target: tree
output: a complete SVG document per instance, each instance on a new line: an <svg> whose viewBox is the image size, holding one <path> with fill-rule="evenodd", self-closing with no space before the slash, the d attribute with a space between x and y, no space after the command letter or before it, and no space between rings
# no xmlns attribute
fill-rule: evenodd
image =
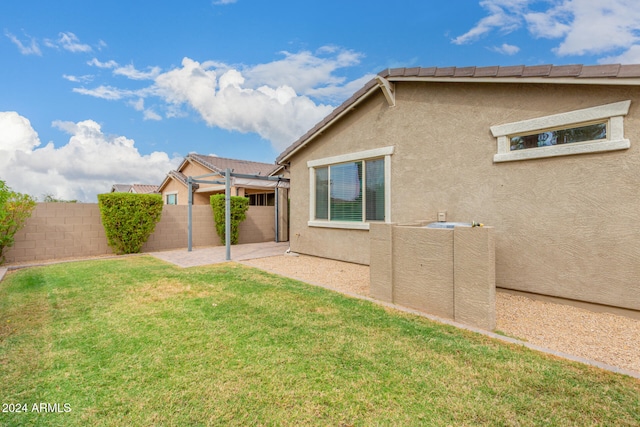
<svg viewBox="0 0 640 427"><path fill-rule="evenodd" d="M0 265L4 260L3 249L13 246L15 233L22 228L25 222L31 215L36 203L31 196L12 191L10 187L8 187L4 181L0 180Z"/></svg>
<svg viewBox="0 0 640 427"><path fill-rule="evenodd" d="M43 194L43 202L48 203L77 203L77 200L66 200L59 198L58 198L51 193L47 193Z"/></svg>

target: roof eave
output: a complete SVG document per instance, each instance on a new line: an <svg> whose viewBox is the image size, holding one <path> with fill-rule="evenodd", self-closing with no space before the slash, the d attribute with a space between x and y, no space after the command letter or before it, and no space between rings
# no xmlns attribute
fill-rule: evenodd
<svg viewBox="0 0 640 427"><path fill-rule="evenodd" d="M172 180L176 181L182 184L186 187L188 187L187 183L182 181L178 176L174 175L174 173L172 172L178 172L180 171L170 171L165 177L165 178L158 188L157 192L162 194L162 192L168 183Z"/></svg>
<svg viewBox="0 0 640 427"><path fill-rule="evenodd" d="M336 108L336 110L345 107L338 114L326 123L315 130L312 130L312 133L303 135L299 140L302 139L303 141L300 145L296 146L291 152L287 153L282 157L276 158L276 163L282 165L286 163L290 157L291 157L322 133L326 129L333 125L337 121L357 107L361 103L365 100L379 88L379 84L375 84L362 95L350 104L344 104ZM375 79L371 80L375 82Z"/></svg>
<svg viewBox="0 0 640 427"><path fill-rule="evenodd" d="M391 82L435 82L458 83L500 83L523 84L559 84L582 85L607 85L640 86L640 78L588 78L556 77L428 77L408 76L410 77L401 76L399 77L388 77L387 80Z"/></svg>
<svg viewBox="0 0 640 427"><path fill-rule="evenodd" d="M224 174L223 173L225 172L220 170L213 165L200 158L198 154L193 153L188 155L184 158L194 162L195 162L209 170L214 173Z"/></svg>

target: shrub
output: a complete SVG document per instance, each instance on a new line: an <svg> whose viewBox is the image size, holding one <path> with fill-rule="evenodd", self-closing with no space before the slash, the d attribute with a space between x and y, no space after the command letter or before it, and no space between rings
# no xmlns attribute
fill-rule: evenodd
<svg viewBox="0 0 640 427"><path fill-rule="evenodd" d="M239 239L239 224L246 219L246 212L248 209L249 203L249 199L245 197L231 196L230 198L231 212L231 244L237 244ZM225 237L225 194L218 194L210 196L210 203L212 207L217 234L219 235L222 244L226 244Z"/></svg>
<svg viewBox="0 0 640 427"><path fill-rule="evenodd" d="M109 246L111 246L117 254L139 253L143 245L153 231L162 214L163 203L161 195L151 194L116 193L98 194L99 206L102 220Z"/></svg>
<svg viewBox="0 0 640 427"><path fill-rule="evenodd" d="M44 200L43 198L43 202L48 203L77 203L77 200L67 200L59 198L50 193L45 193L47 194L43 194Z"/></svg>
<svg viewBox="0 0 640 427"><path fill-rule="evenodd" d="M36 205L35 201L31 196L12 191L4 181L0 180L0 265L4 260L3 250L10 247L14 244L14 235L24 224L27 219L31 216L32 212Z"/></svg>

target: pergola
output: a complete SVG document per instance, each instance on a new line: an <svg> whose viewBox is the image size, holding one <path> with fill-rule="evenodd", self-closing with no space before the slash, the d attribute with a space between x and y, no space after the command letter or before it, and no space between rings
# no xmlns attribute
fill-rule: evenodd
<svg viewBox="0 0 640 427"><path fill-rule="evenodd" d="M278 243L279 235L279 188L289 188L289 179L281 176L267 176L235 173L227 167L224 174L225 180L211 180L203 179L221 175L216 173L187 177L188 191L188 251L192 252L192 215L193 193L193 184L196 183L216 184L225 186L225 230L226 260L231 260L230 244L231 224L230 194L232 185L243 184L241 185L263 188L273 188L275 192L275 239Z"/></svg>

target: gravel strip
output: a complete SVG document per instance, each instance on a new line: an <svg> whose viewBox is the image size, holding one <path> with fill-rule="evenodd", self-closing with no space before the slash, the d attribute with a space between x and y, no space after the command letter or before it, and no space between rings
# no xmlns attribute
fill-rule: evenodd
<svg viewBox="0 0 640 427"><path fill-rule="evenodd" d="M520 296L497 292L496 297L496 330L508 336L550 349L640 373L640 320L633 319L608 313L593 312L571 306L535 300ZM324 285L343 292L369 296L369 270L367 266L302 255L285 255L251 260L243 263L288 277L292 277L306 282Z"/></svg>

